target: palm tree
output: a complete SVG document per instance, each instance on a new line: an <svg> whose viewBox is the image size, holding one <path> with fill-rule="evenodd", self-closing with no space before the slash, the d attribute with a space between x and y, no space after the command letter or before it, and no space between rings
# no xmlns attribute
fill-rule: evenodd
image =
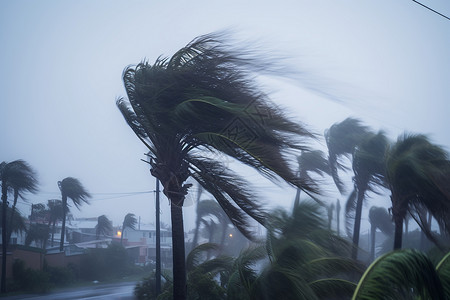
<svg viewBox="0 0 450 300"><path fill-rule="evenodd" d="M356 202L347 203L346 208L346 216L348 217L352 213L354 208L355 219L353 233L353 241L354 245L352 253L352 257L356 260L359 241L361 219L363 203L368 192L377 192L377 188L385 186L385 165L384 163L385 153L388 146L388 140L383 132L379 131L377 134L367 133L361 141L355 148L353 155L353 161L352 165L355 176L354 177L354 185L357 197L350 197L349 200L351 201L356 199Z"/></svg>
<svg viewBox="0 0 450 300"><path fill-rule="evenodd" d="M135 214L129 213L124 217L124 218L122 226L121 243L122 246L123 244L123 238L124 232L126 228L131 228L129 229L135 230L136 229L137 221Z"/></svg>
<svg viewBox="0 0 450 300"><path fill-rule="evenodd" d="M96 233L96 237L97 241L99 239L101 235L105 236L109 234L111 234L112 230L113 230L111 221L108 219L106 215L102 215L98 217L98 222L96 226L95 227Z"/></svg>
<svg viewBox="0 0 450 300"><path fill-rule="evenodd" d="M196 218L194 231L194 235L191 248L191 251L196 247L198 242L198 238L200 226L202 215L201 210L200 212L199 207L201 196L201 195L203 192L202 186L199 183L198 185L198 189L196 195Z"/></svg>
<svg viewBox="0 0 450 300"><path fill-rule="evenodd" d="M88 204L88 199L92 196L87 192L78 179L71 177L65 177L62 181L58 181L58 186L61 192L63 211L60 247L61 253L64 249L65 227L66 217L68 210L68 204L67 199L70 198L75 206L79 209L83 202Z"/></svg>
<svg viewBox="0 0 450 300"><path fill-rule="evenodd" d="M35 172L32 169L24 160L17 160L9 163L3 162L0 165L0 179L2 187L1 191L2 195L2 268L1 291L2 293L6 292L6 259L7 247L10 234L8 234L7 221L7 217L8 203L7 199L9 190L14 190L14 208L11 212L10 221L10 226L12 225L12 221L14 218L15 205L20 194L24 192L37 192L37 184Z"/></svg>
<svg viewBox="0 0 450 300"><path fill-rule="evenodd" d="M343 182L339 179L338 171L339 169L344 170L348 169L339 161L342 156L346 157L350 159L353 154L355 148L370 131L368 127L362 125L360 120L353 118L348 118L341 122L333 124L330 128L326 130L324 134L329 154L328 158L331 171L332 177L338 189L342 194L345 190Z"/></svg>
<svg viewBox="0 0 450 300"><path fill-rule="evenodd" d="M161 181L171 205L174 288L174 298L186 299L186 280L184 234L182 208L190 184L184 184L188 178L192 177L217 200L235 226L251 238L251 218L263 224L265 219L265 214L257 203L257 196L247 190L248 183L219 160L212 158L210 154L223 153L257 170L270 179L280 178L308 192L317 192L317 187L296 177L288 161L292 150L305 150L304 139L315 137L300 125L289 120L278 107L270 102L267 95L261 92L253 79L253 74L279 74L278 69L266 59L259 60L250 56L248 50L244 53L228 48L221 35L206 35L195 39L168 59L159 58L153 65L146 62L124 69L123 78L128 100L118 99L117 104L126 121L141 141L148 147L150 154L151 174Z"/></svg>
<svg viewBox="0 0 450 300"><path fill-rule="evenodd" d="M51 247L55 246L54 245L54 236L56 224L56 222L63 219L63 208L62 201L57 199L52 199L54 200L48 200L47 204L47 208L49 212L48 225L49 228L52 227L51 232Z"/></svg>
<svg viewBox="0 0 450 300"><path fill-rule="evenodd" d="M376 230L379 229L385 234L389 236L392 236L394 228L391 217L388 212L386 208L380 207L372 206L369 211L369 219L371 226L370 236L371 238L371 243L370 258L372 262L375 257L375 250Z"/></svg>
<svg viewBox="0 0 450 300"><path fill-rule="evenodd" d="M448 231L450 231L450 191L448 183L450 180L450 163L447 152L441 147L431 143L425 135L410 135L404 134L398 138L397 142L391 146L388 152L386 160L386 169L389 188L391 192L392 212L395 225L394 244L394 249L400 249L402 245L402 225L408 211L420 211L421 207L426 208L439 224ZM432 238L431 234L428 229L426 218L414 218L421 228L429 238Z"/></svg>
<svg viewBox="0 0 450 300"><path fill-rule="evenodd" d="M25 241L25 245L29 246L33 241L36 242L37 246L39 246L38 243L39 243L41 248L45 249L45 245L47 240L48 240L49 234L49 228L47 225L40 223L31 223L26 235Z"/></svg>
<svg viewBox="0 0 450 300"><path fill-rule="evenodd" d="M310 150L306 151L302 151L298 157L299 171L298 173L300 178L301 178L306 182L312 182L314 181L309 173L314 173L323 177L326 174L331 176L331 171L330 166L328 161L325 157L323 152L319 150ZM301 188L298 188L297 191L294 203L294 207L298 206L300 199Z"/></svg>

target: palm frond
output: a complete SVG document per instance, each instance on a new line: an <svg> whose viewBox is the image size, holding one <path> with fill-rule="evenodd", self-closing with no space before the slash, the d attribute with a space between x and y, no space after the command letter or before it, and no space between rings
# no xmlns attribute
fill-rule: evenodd
<svg viewBox="0 0 450 300"><path fill-rule="evenodd" d="M83 186L79 180L75 178L71 177L67 177L62 180L63 181L58 182L59 188L60 186L61 193L71 199L72 199L73 204L78 208L83 202L85 203L89 203L88 200L91 196Z"/></svg>
<svg viewBox="0 0 450 300"><path fill-rule="evenodd" d="M382 256L372 263L366 271L358 284L352 299L364 300L362 299L405 299L419 296L423 299L445 299L442 284L431 261L423 254L418 251L409 249L391 252Z"/></svg>
<svg viewBox="0 0 450 300"><path fill-rule="evenodd" d="M19 197L23 198L23 193L27 192L31 193L35 193L38 191L38 187L37 174L27 162L23 160L16 160L9 163L3 162L0 166L0 180L2 183L2 185L6 185L8 189L12 189L17 192Z"/></svg>
<svg viewBox="0 0 450 300"><path fill-rule="evenodd" d="M218 245L213 243L205 243L197 246L189 252L189 253L186 258L186 269L188 272L191 271L200 264L201 260L205 258L205 252L211 251L214 250L218 250Z"/></svg>
<svg viewBox="0 0 450 300"><path fill-rule="evenodd" d="M389 236L392 236L394 229L394 225L392 221L392 219L385 207L380 207L372 206L369 210L369 220L372 226L379 229L385 234Z"/></svg>
<svg viewBox="0 0 450 300"><path fill-rule="evenodd" d="M345 170L345 168L343 164L339 162L339 158L343 156L350 158L355 148L362 140L365 135L370 132L369 128L363 125L360 120L353 118L348 118L341 122L333 124L324 134L328 149L328 158L331 169L331 173L337 187L341 193L345 192L344 185L340 179L338 173L338 169Z"/></svg>
<svg viewBox="0 0 450 300"><path fill-rule="evenodd" d="M348 280L336 278L327 278L325 279L319 279L308 283L309 286L313 291L316 295L318 299L350 299L354 292L356 288L356 284Z"/></svg>
<svg viewBox="0 0 450 300"><path fill-rule="evenodd" d="M126 214L123 221L122 230L126 229L124 228L129 228L135 230L136 228L137 223L137 219L135 215L136 214L129 213L127 214Z"/></svg>
<svg viewBox="0 0 450 300"><path fill-rule="evenodd" d="M445 294L447 299L450 299L450 252L445 255L437 265L436 268L438 275L441 280L444 291Z"/></svg>

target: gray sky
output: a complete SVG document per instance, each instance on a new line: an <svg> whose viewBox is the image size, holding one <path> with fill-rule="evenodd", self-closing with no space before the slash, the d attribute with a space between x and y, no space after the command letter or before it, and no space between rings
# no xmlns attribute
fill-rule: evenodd
<svg viewBox="0 0 450 300"><path fill-rule="evenodd" d="M29 203L40 203L59 196L57 181L69 176L78 178L93 195L91 206L85 206L74 215L91 217L106 214L117 226L128 212L134 213L147 222L154 220L154 193L125 196L120 193L154 191L154 182L145 163L140 161L146 149L127 126L115 105L115 98L125 95L121 78L122 71L127 65L139 63L146 57L151 63L160 55L169 56L196 36L231 27L242 40L257 40L269 50L288 55L292 66L306 73L303 77L289 83L272 80L265 82L273 94L273 100L286 107L293 116L321 134L325 128L350 116L358 117L375 129L385 129L393 139L404 131L429 134L434 142L450 148L449 122L450 68L450 21L411 1L403 0L329 1L135 1L100 1L86 0L68 1L0 0L0 161L23 159L30 163L40 175L40 193L28 196ZM292 188L277 189L251 175L262 194L273 195L265 200L287 207L291 205L295 192ZM450 2L442 0L422 0L424 4L450 16ZM162 221L169 223L168 200L162 199ZM314 90L330 94L344 100L345 105L334 102ZM193 228L193 218L186 216L185 228ZM21 204L22 213L29 215L31 205ZM192 205L184 211L193 212Z"/></svg>

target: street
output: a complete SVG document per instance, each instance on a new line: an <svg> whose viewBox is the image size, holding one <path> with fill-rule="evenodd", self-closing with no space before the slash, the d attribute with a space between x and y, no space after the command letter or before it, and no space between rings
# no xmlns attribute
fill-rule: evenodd
<svg viewBox="0 0 450 300"><path fill-rule="evenodd" d="M21 299L34 300L53 300L84 299L94 300L105 299L127 300L134 299L133 291L136 284L136 282L126 282L124 283L120 283L99 285L88 287L82 287L74 289L69 289L65 291L52 292L48 294L42 295L30 295L28 294L15 296L5 297L1 297L0 299L15 300Z"/></svg>

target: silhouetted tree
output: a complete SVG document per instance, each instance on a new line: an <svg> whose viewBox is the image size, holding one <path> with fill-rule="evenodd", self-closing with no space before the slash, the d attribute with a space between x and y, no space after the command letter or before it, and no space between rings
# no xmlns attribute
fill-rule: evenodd
<svg viewBox="0 0 450 300"><path fill-rule="evenodd" d="M63 211L60 247L61 253L64 249L65 229L66 217L68 210L68 205L67 198L71 199L73 204L79 209L80 205L83 203L88 203L88 198L90 198L90 194L87 192L78 179L71 177L66 177L62 181L58 181L58 186L61 192Z"/></svg>
<svg viewBox="0 0 450 300"><path fill-rule="evenodd" d="M221 35L208 35L199 37L177 52L169 59L160 58L152 65L146 62L124 69L123 78L128 100L120 99L116 102L128 124L150 151L151 173L160 180L171 204L174 288L174 299L186 299L186 280L184 234L182 208L190 184L184 184L189 177L193 177L206 190L214 196L235 226L251 238L250 217L264 224L265 215L257 203L256 194L248 192L248 183L220 161L207 154L223 153L255 169L269 178L280 178L308 192L317 192L316 187L297 178L288 161L289 151L305 149L303 139L314 137L302 126L289 120L277 106L273 105L265 94L255 84L252 74L279 74L279 68L275 68L266 58L258 59L250 57L248 50L244 53L228 48Z"/></svg>
<svg viewBox="0 0 450 300"><path fill-rule="evenodd" d="M33 193L37 191L37 182L35 173L28 163L22 160L17 160L9 163L3 162L0 165L0 179L2 187L1 191L2 197L2 269L1 290L2 294L6 292L6 260L7 248L10 235L8 232L7 222L8 200L8 192L12 190L14 193L14 203L11 212L9 224L11 228L14 219L15 209L18 197L25 192L31 192Z"/></svg>
<svg viewBox="0 0 450 300"><path fill-rule="evenodd" d="M369 221L371 225L370 237L371 239L370 260L373 261L375 257L375 248L376 234L376 230L379 229L385 234L389 236L392 236L394 230L394 226L392 222L392 219L388 212L386 208L380 207L372 206L369 211Z"/></svg>
<svg viewBox="0 0 450 300"><path fill-rule="evenodd" d="M137 221L135 214L129 213L124 217L124 218L122 226L121 243L122 246L123 244L123 238L124 232L126 228L131 228L129 229L135 230L136 229Z"/></svg>
<svg viewBox="0 0 450 300"><path fill-rule="evenodd" d="M404 134L398 138L397 142L389 149L386 162L387 173L387 177L391 193L392 211L393 217L395 224L394 249L400 249L402 245L403 220L405 219L408 210L419 211L421 207L425 208L447 232L450 231L450 188L448 182L450 182L450 163L447 152L441 147L430 142L426 136L422 135L410 135ZM420 218L415 219L430 239L432 234L428 231L427 221Z"/></svg>
<svg viewBox="0 0 450 300"><path fill-rule="evenodd" d="M113 230L111 221L108 219L106 215L102 215L98 217L98 221L96 227L95 225L96 235L96 236L97 241L100 237L101 236L105 236L109 234L111 234L112 230Z"/></svg>

